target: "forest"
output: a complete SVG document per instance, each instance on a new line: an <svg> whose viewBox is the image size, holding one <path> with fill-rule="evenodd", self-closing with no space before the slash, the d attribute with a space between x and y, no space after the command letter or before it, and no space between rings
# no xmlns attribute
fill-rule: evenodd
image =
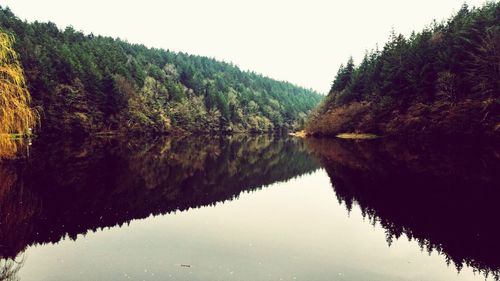
<svg viewBox="0 0 500 281"><path fill-rule="evenodd" d="M440 137L499 137L500 130L500 2L489 2L478 8L469 8L465 3L453 17L443 22L434 22L419 33L414 32L407 38L393 31L388 42L381 49L377 48L366 53L360 64L356 65L351 57L338 71L328 95L309 117L306 132L311 135L335 136L340 133L363 133L410 138L423 136Z"/></svg>
<svg viewBox="0 0 500 281"><path fill-rule="evenodd" d="M122 40L90 34L86 35L70 26L61 31L54 23L28 22L20 20L7 8L0 8L0 31L13 37L13 47L24 72L26 89L31 95L31 106L39 117L39 126L34 130L39 134L57 134L86 135L115 133L162 134L176 131L193 132L266 132L303 127L307 115L321 100L322 96L312 90L299 87L287 82L273 80L253 72L243 71L233 64L219 61L210 58L132 44Z"/></svg>

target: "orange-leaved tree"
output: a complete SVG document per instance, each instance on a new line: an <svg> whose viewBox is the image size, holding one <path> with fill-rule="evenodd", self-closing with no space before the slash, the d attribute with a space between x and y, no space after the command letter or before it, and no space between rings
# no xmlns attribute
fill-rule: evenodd
<svg viewBox="0 0 500 281"><path fill-rule="evenodd" d="M14 37L0 30L0 158L10 158L15 156L19 143L13 139L22 137L32 129L38 122L38 114L30 106L31 97L27 88L23 70L19 62L18 56L13 47Z"/></svg>

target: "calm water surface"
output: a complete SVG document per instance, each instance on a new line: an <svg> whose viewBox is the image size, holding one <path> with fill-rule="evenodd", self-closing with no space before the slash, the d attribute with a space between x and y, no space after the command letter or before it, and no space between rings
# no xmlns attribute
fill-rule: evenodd
<svg viewBox="0 0 500 281"><path fill-rule="evenodd" d="M0 164L0 232L1 280L45 281L72 280L483 280L494 280L500 266L497 223L498 151L463 147L415 147L382 141L364 142L295 139L261 136L257 137L159 139L144 141L118 140L96 140L79 142L35 143L26 162Z"/></svg>

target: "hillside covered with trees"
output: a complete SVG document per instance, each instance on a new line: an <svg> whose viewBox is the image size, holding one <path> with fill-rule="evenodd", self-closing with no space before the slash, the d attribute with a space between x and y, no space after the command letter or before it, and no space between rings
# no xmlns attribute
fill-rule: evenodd
<svg viewBox="0 0 500 281"><path fill-rule="evenodd" d="M310 135L334 135L347 132L375 133L380 135L412 137L417 136L449 137L464 136L498 136L500 132L500 2L490 2L479 8L470 8L464 4L457 14L445 22L439 23L435 22L419 33L414 33L408 38L393 32L389 41L381 50L377 49L367 52L359 65L355 65L352 58L340 68L327 97L311 116L306 129Z"/></svg>
<svg viewBox="0 0 500 281"><path fill-rule="evenodd" d="M261 132L282 129L295 129L303 126L307 114L323 97L314 91L295 86L287 82L277 81L252 72L243 71L233 64L218 61L209 58L147 47L108 37L86 35L70 27L60 31L54 23L27 22L20 20L7 8L0 8L0 30L15 36L14 47L24 71L27 85L32 97L32 104L40 115L41 128L37 131L43 134L57 133L86 134L109 132L165 133L174 130L181 130L193 132L223 132L248 131Z"/></svg>

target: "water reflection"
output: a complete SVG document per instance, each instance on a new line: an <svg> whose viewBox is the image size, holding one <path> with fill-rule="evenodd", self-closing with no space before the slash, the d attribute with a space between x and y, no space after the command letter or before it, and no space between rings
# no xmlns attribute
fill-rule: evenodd
<svg viewBox="0 0 500 281"><path fill-rule="evenodd" d="M0 133L0 160L9 160L15 159L19 157L24 157L29 154L29 144L31 140L24 138L24 139L17 136L13 136L8 134L4 134Z"/></svg>
<svg viewBox="0 0 500 281"><path fill-rule="evenodd" d="M372 224L380 224L386 231L388 245L404 234L409 240L416 239L421 248L429 252L436 251L444 255L449 263L453 263L459 271L465 265L470 266L487 276L492 275L498 281L500 269L500 229L497 225L498 219L498 200L500 194L499 151L487 146L439 145L423 145L415 146L382 140L361 142L341 140L307 139L307 145L320 160L329 176L339 202L344 204L349 211L356 203Z"/></svg>
<svg viewBox="0 0 500 281"><path fill-rule="evenodd" d="M30 245L57 243L63 238L75 239L79 235L107 227L120 226L136 219L211 205L238 197L242 192L256 190L275 182L282 181L316 170L318 166L310 156L310 150L319 158L329 176L339 202L351 210L357 205L364 217L384 228L389 245L404 236L417 241L423 250L439 252L460 270L465 265L498 279L500 264L496 210L500 177L498 173L499 152L489 147L439 146L411 146L385 141L357 142L314 139L303 140L268 136L252 137L235 136L203 138L166 138L143 141L115 139L35 143L29 157L21 161L0 163L0 280L14 280L27 255L26 267L18 273L29 280L63 280L76 273L71 269L59 276L38 278L39 269L47 266L52 273L57 254L65 251L64 246L53 252L34 253L35 247L23 252ZM360 220L349 225L343 209L336 204L325 173L321 170L311 176L292 181L297 188L287 188L285 183L250 196L261 196L259 200L242 199L216 208L208 208L166 217L184 226L174 232L176 226L151 217L123 230L134 230L142 236L134 240L134 234L107 249L108 255L95 264L101 244L73 249L75 262L103 274L102 266L107 260L114 274L122 264L113 265L131 242L136 246L128 248L129 255L143 255L143 261L178 261L155 247L169 250L177 256L183 247L169 247L170 244L193 245L199 276L220 276L210 265L227 265L245 272L246 276L293 273L308 276L304 280L329 280L339 272L350 274L352 280L398 280L412 269L386 269L384 265L403 264L421 254L417 251L402 258L390 256L379 227L373 233L359 226L370 226ZM381 240L377 253L385 253L389 257L377 263L366 252L367 245L372 245ZM113 244L112 240L122 235L111 231L100 232L104 243ZM141 222L148 224L146 232L160 232L152 238L139 230ZM314 275L319 263L325 270ZM237 245L229 250L224 247L232 242ZM429 275L445 272L441 267ZM265 271L259 262L267 259ZM189 260L189 253L177 260ZM251 243L261 247L243 248ZM159 241L166 233L169 241ZM197 227L203 221L211 225ZM108 275L108 280L122 280ZM254 261L253 267L243 261ZM88 241L92 236L77 241ZM377 271L381 276L370 276ZM240 229L253 229L248 233ZM166 267L163 263L155 269Z"/></svg>
<svg viewBox="0 0 500 281"><path fill-rule="evenodd" d="M17 149L15 141L11 139L10 135L6 134L1 134L0 132L0 159L9 158L13 158L15 155Z"/></svg>
<svg viewBox="0 0 500 281"><path fill-rule="evenodd" d="M144 141L119 139L52 142L35 143L30 158L21 162L0 163L0 253L7 277L15 274L17 268L11 261L29 245L45 243L56 243L64 237L75 239L79 235L105 227L120 226L135 219L214 204L237 197L241 192L254 190L277 181L283 181L317 169L317 164L310 157L304 144L297 140L263 136L250 138L234 136L233 137L164 138ZM1 280L12 280L5 277Z"/></svg>
<svg viewBox="0 0 500 281"><path fill-rule="evenodd" d="M17 274L22 267L24 263L24 258L18 260L11 258L2 258L4 259L0 259L0 280L3 281L15 281L20 280L17 275Z"/></svg>

